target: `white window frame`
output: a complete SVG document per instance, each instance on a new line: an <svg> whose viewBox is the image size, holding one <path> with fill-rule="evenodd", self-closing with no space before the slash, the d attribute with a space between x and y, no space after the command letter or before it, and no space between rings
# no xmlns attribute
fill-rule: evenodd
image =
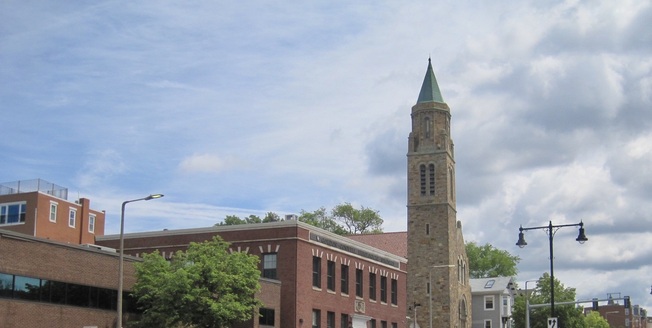
<svg viewBox="0 0 652 328"><path fill-rule="evenodd" d="M494 295L485 295L484 298L484 310L486 311L490 311L495 310L495 299ZM488 304L489 299L491 303L491 307L488 306L489 302Z"/></svg>
<svg viewBox="0 0 652 328"><path fill-rule="evenodd" d="M77 209L73 208L70 208L69 210L68 223L69 227L74 228L76 227L76 221L77 213Z"/></svg>
<svg viewBox="0 0 652 328"><path fill-rule="evenodd" d="M56 223L57 220L58 204L57 202L51 201L50 204L50 208L49 221L55 223Z"/></svg>
<svg viewBox="0 0 652 328"><path fill-rule="evenodd" d="M90 233L94 233L96 221L96 215L92 214L89 214L88 232Z"/></svg>
<svg viewBox="0 0 652 328"><path fill-rule="evenodd" d="M492 320L490 319L486 319L484 320L484 324L483 328L492 328Z"/></svg>

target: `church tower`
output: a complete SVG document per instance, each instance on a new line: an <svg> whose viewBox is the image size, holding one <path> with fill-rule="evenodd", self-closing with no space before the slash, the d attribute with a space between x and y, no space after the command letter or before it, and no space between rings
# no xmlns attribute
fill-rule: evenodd
<svg viewBox="0 0 652 328"><path fill-rule="evenodd" d="M471 328L471 294L468 275L468 259L466 255L461 226L456 217L455 172L454 149L450 131L451 111L443 99L430 60L417 102L411 109L412 128L409 137L407 157L408 165L407 181L408 189L407 205L408 221L408 266L407 295L410 327L426 327Z"/></svg>

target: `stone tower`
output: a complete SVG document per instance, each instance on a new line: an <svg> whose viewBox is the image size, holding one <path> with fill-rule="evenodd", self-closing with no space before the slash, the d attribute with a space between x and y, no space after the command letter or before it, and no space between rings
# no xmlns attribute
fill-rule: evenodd
<svg viewBox="0 0 652 328"><path fill-rule="evenodd" d="M434 327L467 328L471 327L471 294L468 277L468 262L460 223L456 219L455 172L454 150L450 129L451 114L448 105L444 102L429 59L427 70L417 102L411 109L412 127L409 137L407 158L408 164L407 182L408 188L407 206L408 220L408 265L407 296L410 327L414 327L414 317L418 327Z"/></svg>

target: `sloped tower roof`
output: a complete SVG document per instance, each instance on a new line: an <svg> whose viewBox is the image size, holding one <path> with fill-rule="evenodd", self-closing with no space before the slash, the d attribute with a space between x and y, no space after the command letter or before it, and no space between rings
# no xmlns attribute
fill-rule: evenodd
<svg viewBox="0 0 652 328"><path fill-rule="evenodd" d="M444 103L444 101L435 76L432 66L430 57L428 60L429 61L426 74L419 95L417 102L418 103L435 102Z"/></svg>

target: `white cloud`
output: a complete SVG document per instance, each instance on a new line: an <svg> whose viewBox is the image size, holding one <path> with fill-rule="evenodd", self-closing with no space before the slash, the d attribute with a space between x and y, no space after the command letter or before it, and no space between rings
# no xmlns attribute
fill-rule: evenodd
<svg viewBox="0 0 652 328"><path fill-rule="evenodd" d="M652 100L652 35L649 28L652 6L646 1L574 1L428 2L308 2L290 6L280 2L222 3L202 1L191 4L106 3L81 5L17 2L0 4L0 20L6 28L0 32L0 85L0 106L6 122L0 142L6 181L39 177L60 185L72 182L100 208L107 210L107 231L115 231L121 202L154 192L167 194L155 203L129 204L129 226L136 231L213 225L227 214L296 213L346 201L380 210L387 231L405 230L405 166L410 117L430 55L445 100L451 106L453 139L456 146L458 218L463 221L465 239L495 245L523 257L521 278L539 277L547 268L546 235L527 233L532 243L522 250L515 247L518 226L583 221L590 241L578 249L572 231L560 231L555 243L567 251L556 255L558 275L584 295L619 289L624 292L639 290L646 264L637 262L652 245L624 243L606 251L621 262L598 259L600 246L649 234L652 190L651 150ZM600 283L578 277L598 276ZM635 302L649 303L642 295Z"/></svg>
<svg viewBox="0 0 652 328"><path fill-rule="evenodd" d="M179 165L179 168L185 173L217 173L236 168L245 164L244 162L235 157L222 157L212 154L194 154L189 157L183 159Z"/></svg>

